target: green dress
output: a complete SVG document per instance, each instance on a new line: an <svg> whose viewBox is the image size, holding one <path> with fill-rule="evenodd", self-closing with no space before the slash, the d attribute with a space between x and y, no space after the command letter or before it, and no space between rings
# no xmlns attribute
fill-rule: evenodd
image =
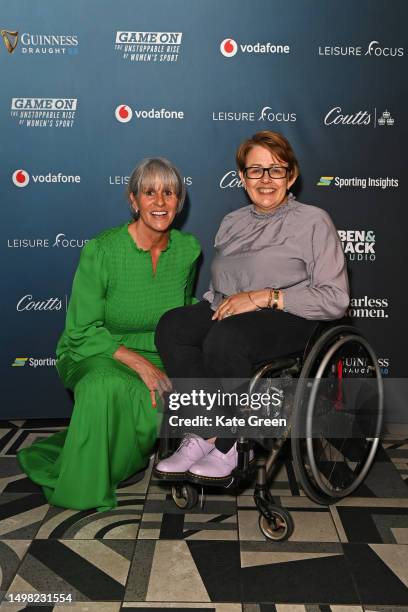
<svg viewBox="0 0 408 612"><path fill-rule="evenodd" d="M115 491L118 483L146 466L157 436L157 411L152 407L150 393L136 372L112 358L120 344L136 351L157 366L163 368L154 343L154 330L161 316L170 309L193 303L192 290L200 247L196 237L171 229L167 248L160 253L155 274L153 272L150 252L139 249L131 237L126 224L102 233L87 243L83 249L75 276L64 331L57 347L57 368L65 386L74 391L75 403L69 428L20 451L18 457L21 466L30 479L41 486L49 503L66 508L106 510L117 506Z"/></svg>

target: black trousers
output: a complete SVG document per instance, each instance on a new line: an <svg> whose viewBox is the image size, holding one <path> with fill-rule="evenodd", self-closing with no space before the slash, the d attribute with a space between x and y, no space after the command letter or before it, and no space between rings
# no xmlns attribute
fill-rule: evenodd
<svg viewBox="0 0 408 612"><path fill-rule="evenodd" d="M170 378L187 379L227 379L250 378L254 370L254 366L280 356L302 350L316 326L316 321L301 318L283 311L267 309L232 316L219 321L211 321L213 313L208 302L202 301L195 305L177 308L169 311L161 318L156 329L155 342L166 370ZM234 443L230 440L223 441L219 440L216 446L225 453Z"/></svg>

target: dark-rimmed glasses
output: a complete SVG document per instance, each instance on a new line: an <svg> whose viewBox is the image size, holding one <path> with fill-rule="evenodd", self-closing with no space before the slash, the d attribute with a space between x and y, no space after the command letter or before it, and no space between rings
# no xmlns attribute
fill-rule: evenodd
<svg viewBox="0 0 408 612"><path fill-rule="evenodd" d="M265 168L257 166L253 166L249 167L244 167L244 173L245 177L249 179L262 179L266 171L271 179L282 179L286 177L288 172L288 168L283 166L274 166Z"/></svg>

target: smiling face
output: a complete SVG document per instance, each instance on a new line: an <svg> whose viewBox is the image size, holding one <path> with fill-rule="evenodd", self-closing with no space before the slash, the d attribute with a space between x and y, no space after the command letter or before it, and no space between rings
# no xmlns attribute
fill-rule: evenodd
<svg viewBox="0 0 408 612"><path fill-rule="evenodd" d="M258 179L249 179L240 170L239 175L257 212L262 213L266 213L271 211L281 205L286 199L287 195L287 191L295 181L297 177L270 178L268 172L264 172L263 177ZM255 145L249 151L245 160L245 167L254 167L269 168L273 166L288 167L287 163L274 156L269 149L259 145Z"/></svg>
<svg viewBox="0 0 408 612"><path fill-rule="evenodd" d="M179 199L176 193L175 187L170 185L163 185L161 182L152 180L141 186L140 190L136 196L132 193L130 197L134 209L139 211L139 217L137 222L144 230L148 230L156 232L167 232L176 215Z"/></svg>

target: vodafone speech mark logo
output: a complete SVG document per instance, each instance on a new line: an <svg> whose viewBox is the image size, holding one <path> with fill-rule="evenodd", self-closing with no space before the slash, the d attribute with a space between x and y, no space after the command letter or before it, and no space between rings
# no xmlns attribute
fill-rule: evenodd
<svg viewBox="0 0 408 612"><path fill-rule="evenodd" d="M236 54L238 50L238 46L235 40L226 38L222 41L220 45L220 50L222 54L226 57L232 57Z"/></svg>
<svg viewBox="0 0 408 612"><path fill-rule="evenodd" d="M133 113L132 109L127 105L121 105L117 106L115 110L115 116L118 121L122 123L126 123L130 121L132 119Z"/></svg>
<svg viewBox="0 0 408 612"><path fill-rule="evenodd" d="M22 169L19 169L14 172L12 176L12 180L15 186L20 187L26 187L28 184L30 180L30 176L29 175L26 171Z"/></svg>

